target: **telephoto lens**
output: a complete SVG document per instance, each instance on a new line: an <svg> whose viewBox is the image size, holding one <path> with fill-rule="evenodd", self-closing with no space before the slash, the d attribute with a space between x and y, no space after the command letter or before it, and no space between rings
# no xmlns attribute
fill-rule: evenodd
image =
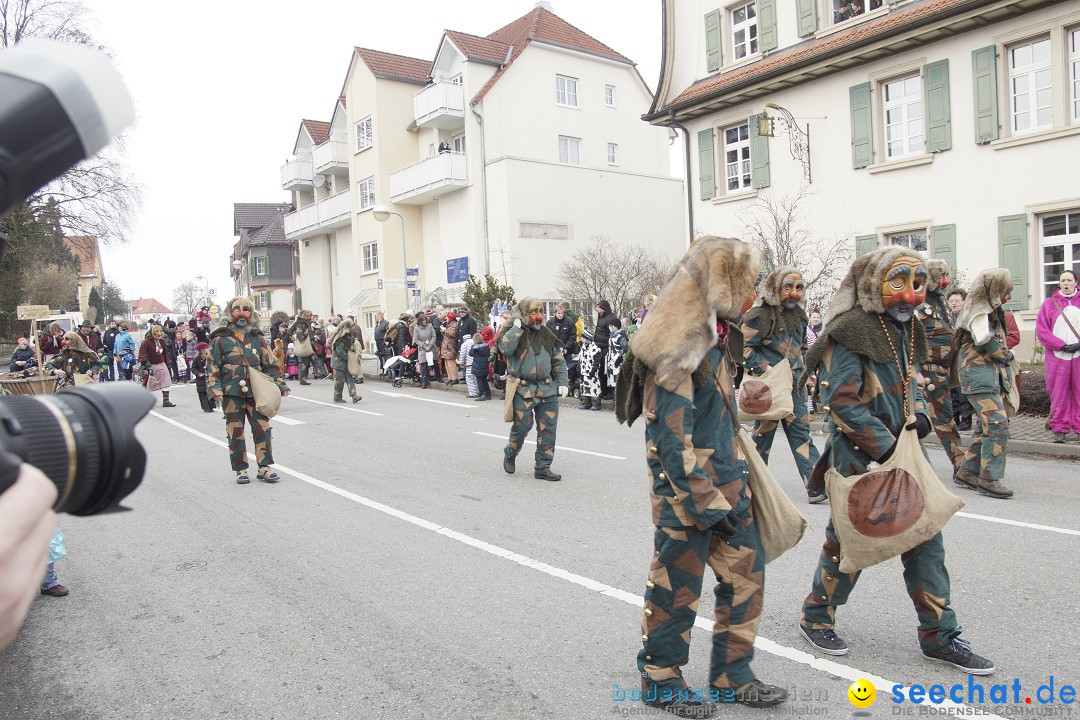
<svg viewBox="0 0 1080 720"><path fill-rule="evenodd" d="M0 401L0 493L15 483L18 476L20 461L36 466L57 485L58 497L54 510L80 516L87 516L124 509L118 504L139 486L145 471L147 453L135 437L134 428L155 403L152 395L134 383L111 383L106 386L97 384L66 389L55 395L6 397Z"/></svg>

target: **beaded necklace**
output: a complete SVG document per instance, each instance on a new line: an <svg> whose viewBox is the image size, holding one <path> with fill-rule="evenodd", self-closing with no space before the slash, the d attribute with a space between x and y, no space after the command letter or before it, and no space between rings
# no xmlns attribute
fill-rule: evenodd
<svg viewBox="0 0 1080 720"><path fill-rule="evenodd" d="M914 356L914 327L910 320L909 334L911 338L911 348L907 358L907 364L906 371L902 368L899 356L883 317L879 315L879 320L881 323L886 339L893 354L901 381L903 385L903 395L905 416L913 412L913 407L909 400L909 391L910 383L913 373L912 360Z"/></svg>

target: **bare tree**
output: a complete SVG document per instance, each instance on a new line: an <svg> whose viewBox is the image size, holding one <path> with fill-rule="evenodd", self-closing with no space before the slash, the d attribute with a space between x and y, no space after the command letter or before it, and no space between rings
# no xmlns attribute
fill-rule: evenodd
<svg viewBox="0 0 1080 720"><path fill-rule="evenodd" d="M178 314L184 314L191 315L200 306L204 296L203 291L203 287L192 281L187 281L174 288L173 293L173 311Z"/></svg>
<svg viewBox="0 0 1080 720"><path fill-rule="evenodd" d="M741 215L745 238L759 247L762 255L762 274L766 275L777 268L787 265L795 266L803 273L807 286L807 307L823 307L827 305L847 270L854 255L854 242L851 234L827 238L816 234L808 227L803 206L810 193L804 184L795 195L779 196L766 192L759 194L755 200Z"/></svg>
<svg viewBox="0 0 1080 720"><path fill-rule="evenodd" d="M52 308L78 310L77 276L71 273L69 269L52 264L38 266L27 272L24 285L25 289L24 294L26 304L46 305Z"/></svg>
<svg viewBox="0 0 1080 720"><path fill-rule="evenodd" d="M613 312L620 317L627 317L640 305L644 294L659 292L671 262L665 256L651 253L641 246L619 244L602 235L592 235L590 245L574 254L569 261L562 265L556 291L568 300L586 302L590 308L601 299L607 299L611 304Z"/></svg>

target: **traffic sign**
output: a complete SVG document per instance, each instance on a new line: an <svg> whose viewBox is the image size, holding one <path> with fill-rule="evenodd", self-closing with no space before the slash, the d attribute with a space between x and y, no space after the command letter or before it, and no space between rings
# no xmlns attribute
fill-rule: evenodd
<svg viewBox="0 0 1080 720"><path fill-rule="evenodd" d="M405 289L405 283L404 279L390 278L379 280L382 289Z"/></svg>
<svg viewBox="0 0 1080 720"><path fill-rule="evenodd" d="M417 288L419 281L419 267L413 267L411 268L406 268L406 279L408 288Z"/></svg>
<svg viewBox="0 0 1080 720"><path fill-rule="evenodd" d="M446 260L447 280L448 283L453 283L468 282L468 277L469 259L466 255L465 257L454 258Z"/></svg>
<svg viewBox="0 0 1080 720"><path fill-rule="evenodd" d="M421 295L421 290L419 289L413 289L412 292L412 296L415 297L420 297Z"/></svg>

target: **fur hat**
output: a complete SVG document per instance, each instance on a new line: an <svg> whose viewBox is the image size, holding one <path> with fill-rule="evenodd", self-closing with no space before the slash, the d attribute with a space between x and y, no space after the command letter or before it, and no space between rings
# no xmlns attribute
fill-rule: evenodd
<svg viewBox="0 0 1080 720"><path fill-rule="evenodd" d="M346 319L336 328L330 339L329 344L332 349L339 339L347 335L351 335L353 327L355 323L352 320Z"/></svg>
<svg viewBox="0 0 1080 720"><path fill-rule="evenodd" d="M926 263L917 253L907 248L898 246L887 246L856 257L835 295L826 315L825 324L829 324L836 317L858 305L867 313L880 314L885 313L881 288L885 271L900 257L909 256Z"/></svg>
<svg viewBox="0 0 1080 720"><path fill-rule="evenodd" d="M777 307L782 304L781 296L783 280L788 274L796 274L803 278L803 273L794 266L787 265L776 269L767 276L762 285L761 292L754 304L755 307L766 305Z"/></svg>
<svg viewBox="0 0 1080 720"><path fill-rule="evenodd" d="M671 391L696 370L707 352L717 341L716 317L734 320L756 284L760 268L760 251L754 246L733 238L702 236L693 241L683 258L674 266L649 313L649 321L634 334L630 344L633 354L657 374L657 383Z"/></svg>
<svg viewBox="0 0 1080 720"><path fill-rule="evenodd" d="M78 333L69 331L64 334L64 339L67 349L82 354L90 354L96 356L89 348Z"/></svg>
<svg viewBox="0 0 1080 720"><path fill-rule="evenodd" d="M313 317L313 313L309 310L300 309L297 315L297 320L311 321Z"/></svg>
<svg viewBox="0 0 1080 720"><path fill-rule="evenodd" d="M510 311L507 318L507 325L512 325L515 319L521 320L523 327L528 326L529 306L540 301L534 297L525 297L516 304Z"/></svg>
<svg viewBox="0 0 1080 720"><path fill-rule="evenodd" d="M938 286L940 281L943 276L949 273L950 269L947 261L940 259L930 259L926 261L926 265L929 277L928 284L928 290L938 292Z"/></svg>
<svg viewBox="0 0 1080 720"><path fill-rule="evenodd" d="M258 320L254 315L254 303L249 299L245 297L235 297L228 301L223 308L221 313L219 325L210 333L211 337L218 337L225 333L230 332L228 329L233 320L232 315L235 303L244 302L251 306L253 311L253 316L246 332L262 335L262 332Z"/></svg>
<svg viewBox="0 0 1080 720"><path fill-rule="evenodd" d="M990 339L991 332L988 319L1001 305L1001 296L1013 288L1012 272L1004 268L986 269L978 275L973 282L957 319L956 328L970 332L976 345L982 345Z"/></svg>

